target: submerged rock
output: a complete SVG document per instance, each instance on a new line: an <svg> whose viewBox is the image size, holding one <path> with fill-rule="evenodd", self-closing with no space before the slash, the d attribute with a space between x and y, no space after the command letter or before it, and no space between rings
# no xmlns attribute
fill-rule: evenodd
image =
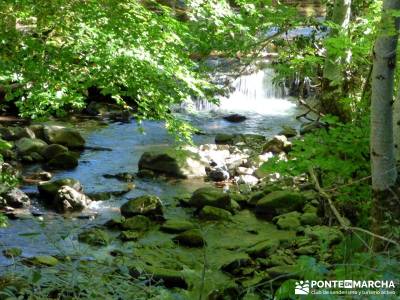
<svg viewBox="0 0 400 300"><path fill-rule="evenodd" d="M132 230L142 232L148 231L151 226L152 223L151 223L150 219L144 216L140 215L125 219L121 224L121 227L125 230Z"/></svg>
<svg viewBox="0 0 400 300"><path fill-rule="evenodd" d="M204 206L200 212L200 216L202 219L209 220L213 220L217 221L222 220L226 221L231 219L232 215L230 212L224 209L219 208L210 206Z"/></svg>
<svg viewBox="0 0 400 300"><path fill-rule="evenodd" d="M74 129L61 126L51 125L53 126L44 126L44 135L47 141L52 144L60 144L68 147L69 148L82 149L85 145L85 140L78 131Z"/></svg>
<svg viewBox="0 0 400 300"><path fill-rule="evenodd" d="M109 234L105 231L101 229L97 228L92 228L82 232L78 235L78 239L79 241L90 245L99 246L105 246L109 244L111 240Z"/></svg>
<svg viewBox="0 0 400 300"><path fill-rule="evenodd" d="M132 217L138 215L144 215L154 219L162 218L163 213L162 210L162 204L160 200L157 196L151 195L145 195L130 200L121 206L121 214L125 217Z"/></svg>
<svg viewBox="0 0 400 300"><path fill-rule="evenodd" d="M205 241L200 230L194 229L192 229L179 234L175 237L173 239L174 242L180 245L186 246L189 247L202 247L205 245Z"/></svg>
<svg viewBox="0 0 400 300"><path fill-rule="evenodd" d="M28 265L39 266L44 266L51 267L57 265L59 262L60 261L56 258L52 256L45 255L43 256L36 256L25 260L24 263Z"/></svg>
<svg viewBox="0 0 400 300"><path fill-rule="evenodd" d="M165 150L144 152L139 161L139 170L149 170L159 174L164 174L168 176L179 178L190 178L203 177L206 175L205 168L206 166L198 154L188 150L178 150L171 148Z"/></svg>
<svg viewBox="0 0 400 300"><path fill-rule="evenodd" d="M185 231L190 230L195 228L195 224L192 223L192 222L185 220L180 220L170 219L172 220L167 220L160 228L160 230L169 233L180 233Z"/></svg>
<svg viewBox="0 0 400 300"><path fill-rule="evenodd" d="M14 258L22 255L22 249L14 247L15 248L9 248L5 249L2 251L3 255L7 258Z"/></svg>
<svg viewBox="0 0 400 300"><path fill-rule="evenodd" d="M120 239L123 241L136 241L142 236L142 232L138 231L130 230L126 230L128 231L122 231L118 237Z"/></svg>
<svg viewBox="0 0 400 300"><path fill-rule="evenodd" d="M207 205L220 208L228 208L231 202L229 194L225 193L220 189L212 187L205 187L196 190L193 194L189 202L189 205L200 209Z"/></svg>
<svg viewBox="0 0 400 300"><path fill-rule="evenodd" d="M154 283L162 283L165 287L170 288L179 288L186 289L188 288L188 284L183 276L183 272L176 270L150 266L145 266L145 269L140 269L135 267L130 270L130 275L135 278L146 276Z"/></svg>
<svg viewBox="0 0 400 300"><path fill-rule="evenodd" d="M91 201L87 196L80 192L69 186L65 185L60 188L57 192L55 197L53 206L60 212L64 213L70 211L78 211L83 209L89 205Z"/></svg>

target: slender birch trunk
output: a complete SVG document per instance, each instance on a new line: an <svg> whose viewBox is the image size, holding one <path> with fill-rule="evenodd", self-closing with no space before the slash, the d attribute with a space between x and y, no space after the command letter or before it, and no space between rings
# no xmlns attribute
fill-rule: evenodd
<svg viewBox="0 0 400 300"><path fill-rule="evenodd" d="M350 57L350 53L346 53L345 57L339 56L334 52L328 50L327 51L323 72L323 86L321 100L321 108L323 112L338 116L343 121L349 121L349 113L339 101L343 95L344 74L341 66L346 59ZM335 36L342 32L345 32L348 28L350 21L352 0L336 0L333 8L331 21L338 25L341 29L332 29L331 36Z"/></svg>
<svg viewBox="0 0 400 300"><path fill-rule="evenodd" d="M372 173L373 207L372 215L373 221L373 229L375 233L384 234L389 230L382 230L383 226L395 226L399 221L399 199L397 195L397 183L398 177L396 165L394 140L393 136L393 116L394 80L396 60L396 52L398 40L399 19L392 16L393 11L400 9L400 0L384 0L380 30L374 47L373 60L371 110L371 161ZM374 246L378 248L383 245Z"/></svg>
<svg viewBox="0 0 400 300"><path fill-rule="evenodd" d="M393 107L393 129L394 137L395 151L396 161L400 163L400 86L399 84L397 94Z"/></svg>

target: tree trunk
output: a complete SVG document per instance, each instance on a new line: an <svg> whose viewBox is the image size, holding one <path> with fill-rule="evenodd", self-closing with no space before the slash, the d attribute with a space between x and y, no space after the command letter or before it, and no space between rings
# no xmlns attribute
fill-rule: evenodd
<svg viewBox="0 0 400 300"><path fill-rule="evenodd" d="M346 53L346 57L337 55L335 52L331 52L328 48L324 65L323 76L321 102L321 108L324 113L326 113L338 116L343 121L348 121L350 118L349 112L340 101L343 95L344 74L341 67L346 58L349 58L349 53ZM342 32L345 32L348 28L351 12L351 0L336 0L333 8L331 21L340 26L341 30L331 29L331 36L336 36Z"/></svg>
<svg viewBox="0 0 400 300"><path fill-rule="evenodd" d="M400 86L399 84L397 94L393 107L393 127L394 137L395 151L396 161L400 163Z"/></svg>
<svg viewBox="0 0 400 300"><path fill-rule="evenodd" d="M398 178L396 165L394 139L393 136L393 115L392 111L394 92L394 80L399 23L399 18L395 19L391 14L396 10L400 9L400 0L384 0L383 7L381 25L379 29L378 36L374 47L373 60L371 110L371 161L372 173L373 207L372 215L373 221L373 231L378 234L386 234L391 230L391 226L395 226L399 221L399 206L397 192L397 182ZM383 246L376 241L375 248L378 249Z"/></svg>

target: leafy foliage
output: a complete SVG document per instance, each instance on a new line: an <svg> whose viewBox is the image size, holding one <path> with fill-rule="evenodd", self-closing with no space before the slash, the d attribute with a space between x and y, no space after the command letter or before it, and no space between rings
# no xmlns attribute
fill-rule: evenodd
<svg viewBox="0 0 400 300"><path fill-rule="evenodd" d="M337 201L345 202L349 207L352 203L365 218L369 215L370 203L371 196L369 184L370 167L369 162L369 139L368 120L364 119L357 123L342 124L338 122L336 118L332 117L324 118L324 120L328 127L305 135L303 139L294 141L292 150L289 155L289 159L287 162L276 159L266 162L262 167L263 172L280 172L288 175L297 176L301 174L308 173L310 167L316 169L320 175L320 183L325 189L333 192Z"/></svg>

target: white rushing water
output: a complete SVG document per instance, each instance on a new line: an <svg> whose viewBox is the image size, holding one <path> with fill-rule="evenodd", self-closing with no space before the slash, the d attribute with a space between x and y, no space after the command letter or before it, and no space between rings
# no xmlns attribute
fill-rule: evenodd
<svg viewBox="0 0 400 300"><path fill-rule="evenodd" d="M228 96L219 98L219 105L212 104L203 100L198 100L188 106L193 110L204 112L238 113L247 114L257 114L266 116L291 115L296 106L293 102L288 99L287 94L287 90L284 86L275 84L273 81L275 74L273 68L267 68L254 73L240 76L234 80L231 86L233 92ZM187 102L184 106L188 107Z"/></svg>
<svg viewBox="0 0 400 300"><path fill-rule="evenodd" d="M292 111L296 104L286 99L286 91L285 87L274 84L273 79L275 75L273 69L268 68L252 74L238 77L233 83L234 92L227 97L221 97L218 109L225 112L251 112L263 115L285 115Z"/></svg>

